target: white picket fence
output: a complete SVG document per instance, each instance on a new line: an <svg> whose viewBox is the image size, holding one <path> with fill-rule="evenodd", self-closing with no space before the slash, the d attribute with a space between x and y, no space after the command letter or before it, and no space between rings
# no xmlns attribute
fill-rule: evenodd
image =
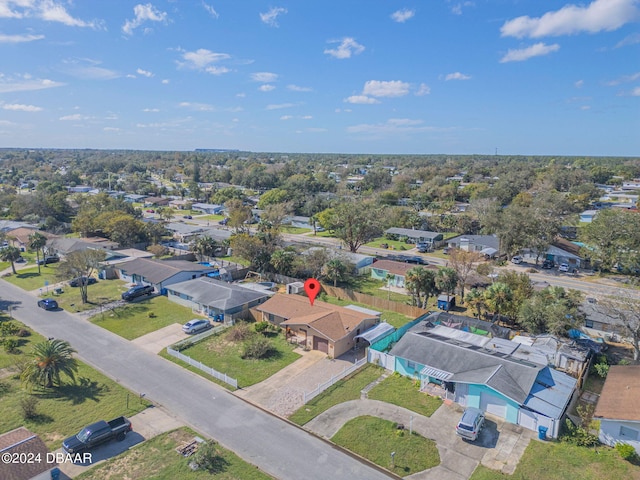
<svg viewBox="0 0 640 480"><path fill-rule="evenodd" d="M219 380L224 382L236 388L239 386L237 380L223 373L221 373L212 368L207 366L200 362L195 360L190 357L170 348L172 347L167 347L167 353L172 356L181 360L190 365L195 367Z"/></svg>
<svg viewBox="0 0 640 480"><path fill-rule="evenodd" d="M345 367L341 373L332 376L330 380L320 384L318 384L317 388L309 392L305 392L303 400L305 404L331 386L336 383L343 378L354 372L362 366L367 363L367 357L359 360L351 366Z"/></svg>

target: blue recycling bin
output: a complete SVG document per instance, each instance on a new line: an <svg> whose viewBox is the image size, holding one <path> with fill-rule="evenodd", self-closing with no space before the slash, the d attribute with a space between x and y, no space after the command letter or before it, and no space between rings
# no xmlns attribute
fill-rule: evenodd
<svg viewBox="0 0 640 480"><path fill-rule="evenodd" d="M59 480L61 472L59 468L55 467L50 471L51 476L51 480Z"/></svg>
<svg viewBox="0 0 640 480"><path fill-rule="evenodd" d="M538 429L538 438L541 440L545 440L547 435L548 428L543 426L539 426Z"/></svg>

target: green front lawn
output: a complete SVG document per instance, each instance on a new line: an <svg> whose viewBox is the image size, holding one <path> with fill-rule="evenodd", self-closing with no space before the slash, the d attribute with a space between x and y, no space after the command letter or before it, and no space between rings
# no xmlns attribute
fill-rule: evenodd
<svg viewBox="0 0 640 480"><path fill-rule="evenodd" d="M61 308L71 312L77 312L89 310L97 308L103 305L120 299L123 292L127 290L124 282L120 280L100 280L95 284L87 286L88 303L82 304L80 291L80 287L71 287L65 283L62 287L63 293L55 295L53 289L49 288L49 292L42 295L44 297L50 297L55 299Z"/></svg>
<svg viewBox="0 0 640 480"><path fill-rule="evenodd" d="M368 416L362 416L349 421L332 437L332 441L341 446L402 477L406 476L432 468L440 464L440 459L436 444L433 440L427 439L415 433L397 429L397 424L380 418Z"/></svg>
<svg viewBox="0 0 640 480"><path fill-rule="evenodd" d="M49 286L60 282L61 280L56 277L57 268L57 264L50 264L40 266L41 273L38 273L38 266L31 267L18 270L16 275L11 274L2 278L7 281L25 290L30 291L40 288L44 293L46 290L45 282L48 282Z"/></svg>
<svg viewBox="0 0 640 480"><path fill-rule="evenodd" d="M440 407L443 401L439 398L428 395L419 391L419 385L415 385L413 380L406 377L394 374L388 377L382 382L373 388L368 394L368 399L378 400L409 409L421 415L429 417Z"/></svg>
<svg viewBox="0 0 640 480"><path fill-rule="evenodd" d="M391 240L386 238L383 236L375 239L363 245L370 247L377 248L385 248L380 245L384 244L388 245L389 250L402 251L413 249L416 245L412 243L407 243L403 240Z"/></svg>
<svg viewBox="0 0 640 480"><path fill-rule="evenodd" d="M14 335L9 336L10 339L16 339L19 343L17 352L13 353L7 353L5 349L0 347L0 370L8 367L13 368L22 361L24 360L25 354L31 351L34 344L39 343L46 339L40 335L16 320L11 320L7 315L0 315L0 322L11 322L19 328L31 332L27 337L18 337ZM0 382L2 382L2 372L0 372ZM0 389L0 399L2 396L2 392Z"/></svg>
<svg viewBox="0 0 640 480"><path fill-rule="evenodd" d="M218 334L213 335L196 344L181 351L181 353L237 380L239 387L246 387L261 382L301 357L293 351L295 347L286 341L283 334L279 333L266 337L270 340L272 348L267 358L255 359L242 357L245 341L236 341L231 339L233 327ZM253 330L251 326L252 335L258 335ZM174 357L165 356L174 361Z"/></svg>
<svg viewBox="0 0 640 480"><path fill-rule="evenodd" d="M202 471L193 471L189 466L192 458L186 458L177 453L175 449L185 443L190 441L199 434L185 427L158 436L141 444L106 462L99 465L74 478L78 480L143 480L151 478L155 480L201 480L212 479L227 480L244 479L267 480L273 478L244 461L232 452L219 447L219 451L222 458L220 471L213 474Z"/></svg>
<svg viewBox="0 0 640 480"><path fill-rule="evenodd" d="M575 479L586 480L621 479L640 479L640 468L622 459L614 449L603 446L595 448L581 447L562 442L547 442L531 441L524 453L513 475L506 475L480 465L471 476L471 480L525 480L534 479L557 480Z"/></svg>
<svg viewBox="0 0 640 480"><path fill-rule="evenodd" d="M76 433L85 426L102 419L107 420L123 415L131 416L145 409L148 404L145 400L141 403L136 393L131 393L113 381L80 362L75 384L67 384L59 388L33 393L38 400L36 408L37 415L31 419L24 419L20 401L28 396L20 384L19 376L16 374L0 379L0 432L7 432L20 426L24 426L40 436L52 450L59 448L63 439ZM127 398L129 394L129 401L127 409ZM22 354L23 360L28 358Z"/></svg>
<svg viewBox="0 0 640 480"><path fill-rule="evenodd" d="M290 416L289 420L299 425L303 425L330 408L346 401L355 400L360 398L362 389L379 378L384 371L382 368L369 363L367 364L349 376L341 380L314 398Z"/></svg>
<svg viewBox="0 0 640 480"><path fill-rule="evenodd" d="M304 228L291 226L289 225L284 225L280 227L280 231L283 233L292 234L302 234L312 232L314 231L311 229Z"/></svg>
<svg viewBox="0 0 640 480"><path fill-rule="evenodd" d="M191 309L169 301L165 296L157 296L124 305L111 310L107 310L92 317L91 321L97 325L130 340L160 329L174 323L183 324L196 317Z"/></svg>

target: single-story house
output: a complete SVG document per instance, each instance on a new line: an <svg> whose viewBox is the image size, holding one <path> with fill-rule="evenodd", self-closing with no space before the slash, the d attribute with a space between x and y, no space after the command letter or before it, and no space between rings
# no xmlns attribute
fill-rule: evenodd
<svg viewBox="0 0 640 480"><path fill-rule="evenodd" d="M426 322L420 322L409 330L393 347L388 354L394 358L394 371L420 381L422 391L437 392L464 407L474 407L512 423L538 432L539 427L547 428L547 435L553 438L557 437L566 411L575 394L577 379L549 367L545 361L538 362L534 359L524 359L514 355L521 345L501 338L490 338L442 326L428 327Z"/></svg>
<svg viewBox="0 0 640 480"><path fill-rule="evenodd" d="M37 232L45 237L49 241L60 237L48 232L39 230L35 227L30 228L28 227L20 227L10 231L6 237L10 244L24 252L24 251L28 250L30 241L29 237Z"/></svg>
<svg viewBox="0 0 640 480"><path fill-rule="evenodd" d="M101 237L71 238L67 237L56 237L47 242L46 250L50 254L57 254L63 256L75 251L81 251L89 249L110 251L119 248L119 244L105 238Z"/></svg>
<svg viewBox="0 0 640 480"><path fill-rule="evenodd" d="M415 264L411 264L389 260L379 260L371 264L371 277L378 280L382 280L386 282L387 286L391 286L400 288L404 288L407 280L405 279L407 271L413 268L425 268L438 269L434 266L416 266ZM388 277L389 274L392 277Z"/></svg>
<svg viewBox="0 0 640 480"><path fill-rule="evenodd" d="M622 319L615 316L610 315L605 307L599 307L596 298L586 298L588 299L579 306L579 310L584 321L583 325L579 329L588 335L608 339L613 335L617 335L620 337L627 337L629 333L623 323Z"/></svg>
<svg viewBox="0 0 640 480"><path fill-rule="evenodd" d="M301 216L288 216L283 220L283 224L290 225L294 227L313 230L314 226L311 217ZM316 224L316 231L322 231L325 229Z"/></svg>
<svg viewBox="0 0 640 480"><path fill-rule="evenodd" d="M41 438L24 427L20 427L0 435L0 451L4 457L21 459L25 458L21 461L3 461L0 470L0 475L3 480L51 480L52 476L52 470L57 467L57 463L51 461L49 449ZM39 458L41 461L26 461L30 458L35 459Z"/></svg>
<svg viewBox="0 0 640 480"><path fill-rule="evenodd" d="M600 421L599 439L601 443L612 446L618 443L625 443L634 447L636 451L640 456L640 407L638 403L640 396L640 365L616 365L610 367L594 413L594 418Z"/></svg>
<svg viewBox="0 0 640 480"><path fill-rule="evenodd" d="M285 328L287 337L313 350L318 350L325 353L335 359L355 347L359 341L356 337L376 324L380 322L379 313L334 305L316 300L312 307L308 298L300 295L277 294L256 308L262 315L262 319Z"/></svg>
<svg viewBox="0 0 640 480"><path fill-rule="evenodd" d="M205 232L206 228L198 225L192 225L181 222L171 222L166 225L166 229L174 236L172 237L180 242L187 243Z"/></svg>
<svg viewBox="0 0 640 480"><path fill-rule="evenodd" d="M156 197L152 196L144 199L144 205L145 207L156 206L160 207L169 205L170 199L165 197Z"/></svg>
<svg viewBox="0 0 640 480"><path fill-rule="evenodd" d="M167 295L169 300L190 308L194 311L207 316L217 318L222 315L245 318L248 313L248 309L264 303L274 293L267 290L259 291L244 287L240 284L229 283L207 277L200 277L195 279L173 284L167 287Z"/></svg>
<svg viewBox="0 0 640 480"><path fill-rule="evenodd" d="M589 268L589 260L581 256L580 257L581 246L575 243L560 237L557 237L549 247L544 258L550 260L557 264L567 263L572 270L578 268Z"/></svg>
<svg viewBox="0 0 640 480"><path fill-rule="evenodd" d="M192 210L200 211L206 214L211 214L218 215L222 213L225 208L221 205L202 203L192 203Z"/></svg>
<svg viewBox="0 0 640 480"><path fill-rule="evenodd" d="M583 223L591 223L597 214L599 210L586 210L579 214L579 221Z"/></svg>
<svg viewBox="0 0 640 480"><path fill-rule="evenodd" d="M589 364L592 353L589 347L582 345L574 340L568 340L548 334L543 334L531 337L517 335L510 340L521 345L518 349L514 351L514 355L523 359L530 358L534 355L544 355L547 364L552 366L556 369L564 372L578 378L582 375Z"/></svg>
<svg viewBox="0 0 640 480"><path fill-rule="evenodd" d="M137 258L130 261L119 264L115 266L119 278L127 282L140 284L153 285L156 289L162 293L167 286L218 272L218 268L214 266L203 265L183 260L159 260L144 258Z"/></svg>
<svg viewBox="0 0 640 480"><path fill-rule="evenodd" d="M149 196L142 194L125 194L124 197L125 202L132 203L141 203Z"/></svg>
<svg viewBox="0 0 640 480"><path fill-rule="evenodd" d="M0 232L7 234L13 230L18 228L23 227L35 230L37 230L37 226L24 222L19 221L7 220L0 220Z"/></svg>
<svg viewBox="0 0 640 480"><path fill-rule="evenodd" d="M67 189L68 193L87 193L94 189L93 188L93 187L85 185L81 185L77 186L68 186Z"/></svg>
<svg viewBox="0 0 640 480"><path fill-rule="evenodd" d="M186 209L186 206L192 204L193 202L189 200L178 198L176 199L171 199L169 203L170 208L176 208L174 209L182 210Z"/></svg>
<svg viewBox="0 0 640 480"><path fill-rule="evenodd" d="M446 241L446 246L449 248L459 248L459 249L471 252L476 252L491 258L495 257L499 253L500 247L500 242L498 237L494 235L461 235L451 238Z"/></svg>
<svg viewBox="0 0 640 480"><path fill-rule="evenodd" d="M401 241L405 241L416 244L421 243L427 244L432 248L436 248L443 242L443 235L442 233L402 228L394 228L386 229L385 234L390 237L394 237Z"/></svg>
<svg viewBox="0 0 640 480"><path fill-rule="evenodd" d="M338 250L322 247L311 247L302 254L323 249L327 252L330 259L339 259L349 264L353 265L355 274L361 274L368 273L372 264L374 263L375 257L369 255L351 252L343 250Z"/></svg>

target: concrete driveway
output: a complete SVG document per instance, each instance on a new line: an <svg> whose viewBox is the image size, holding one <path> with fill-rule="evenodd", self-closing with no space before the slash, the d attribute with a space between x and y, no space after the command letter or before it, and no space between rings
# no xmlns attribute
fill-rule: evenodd
<svg viewBox="0 0 640 480"><path fill-rule="evenodd" d="M347 368L353 365L356 358L352 352L335 359L329 359L326 354L318 351L306 351L298 350L302 357L262 382L236 391L235 394L280 416L287 417L304 405L304 394L317 388L319 384L325 383L341 373Z"/></svg>
<svg viewBox="0 0 640 480"><path fill-rule="evenodd" d="M182 331L182 325L176 323L137 338L132 340L132 343L149 352L155 354L157 354L167 347L189 336Z"/></svg>
<svg viewBox="0 0 640 480"><path fill-rule="evenodd" d="M461 416L462 408L455 405L443 405L430 417L426 417L401 407L374 400L361 399L342 403L331 408L309 422L303 427L327 439L331 439L347 421L360 416L371 415L401 424L425 437L435 441L440 455L441 464L431 469L405 477L414 480L459 480L468 479L480 463L490 468L509 474L513 473L531 438L535 438L535 433L489 416L477 442L468 442L455 435L455 427Z"/></svg>

